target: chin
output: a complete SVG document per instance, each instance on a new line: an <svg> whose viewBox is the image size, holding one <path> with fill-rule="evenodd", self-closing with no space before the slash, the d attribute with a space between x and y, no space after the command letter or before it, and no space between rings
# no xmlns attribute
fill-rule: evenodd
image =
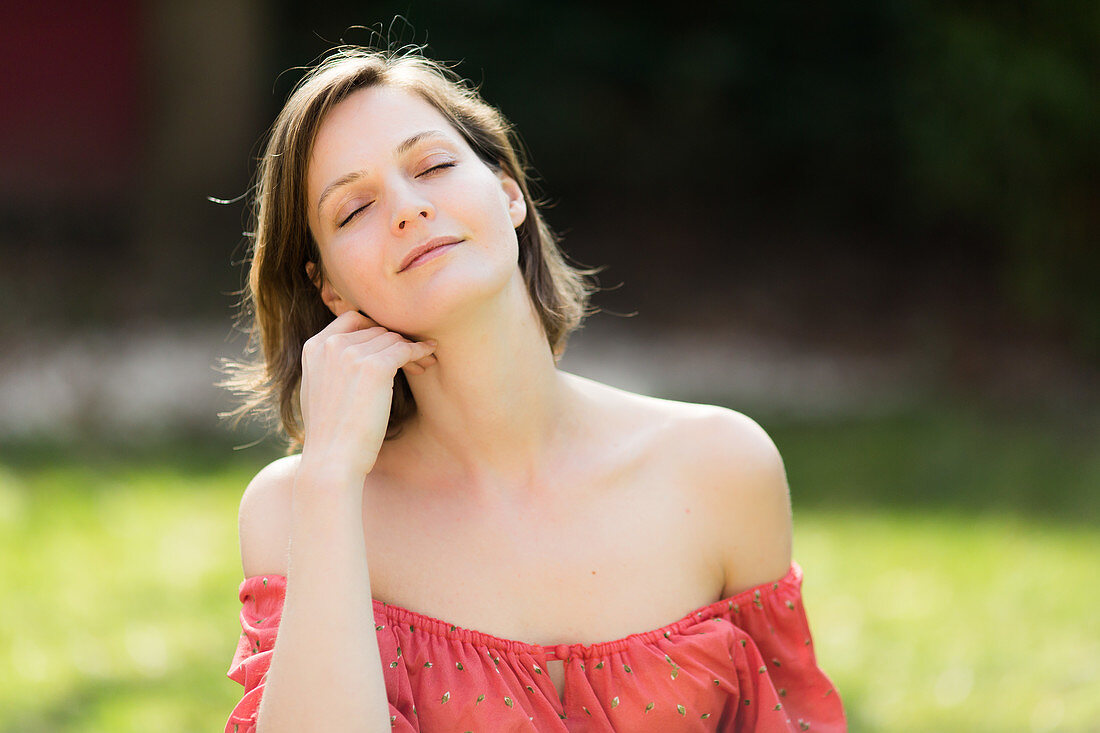
<svg viewBox="0 0 1100 733"><path fill-rule="evenodd" d="M439 269L417 287L406 291L407 306L402 317L394 320L406 323L410 332L419 333L435 332L465 318L476 317L477 312L495 300L505 300L514 274L522 285L522 278L515 263L509 269L499 266L487 267L484 261L466 263L448 263L449 267Z"/></svg>

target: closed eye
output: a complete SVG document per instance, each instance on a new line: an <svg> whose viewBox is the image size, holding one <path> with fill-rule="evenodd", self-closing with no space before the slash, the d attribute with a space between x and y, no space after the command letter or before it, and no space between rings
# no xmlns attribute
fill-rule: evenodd
<svg viewBox="0 0 1100 733"><path fill-rule="evenodd" d="M423 176L443 168L455 167L453 166L457 165L453 162L447 162L432 167L428 169L419 175Z"/></svg>
<svg viewBox="0 0 1100 733"><path fill-rule="evenodd" d="M455 167L456 163L452 162L447 162L431 167L419 175L418 178L432 173L445 168ZM367 208L371 204L366 204L350 213L343 221L338 224L337 228L341 228L351 221L356 215Z"/></svg>

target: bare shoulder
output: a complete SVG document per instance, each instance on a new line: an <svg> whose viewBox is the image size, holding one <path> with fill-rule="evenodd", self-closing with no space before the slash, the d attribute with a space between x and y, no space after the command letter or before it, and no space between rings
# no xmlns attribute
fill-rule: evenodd
<svg viewBox="0 0 1100 733"><path fill-rule="evenodd" d="M775 442L759 423L747 415L726 407L644 397L647 406L664 426L659 435L663 453L674 463L672 469L704 511L706 532L725 577L723 597L728 597L747 589L783 577L789 570L792 558L792 515L789 489L784 463Z"/></svg>
<svg viewBox="0 0 1100 733"><path fill-rule="evenodd" d="M241 498L238 521L242 566L245 578L257 575L286 575L287 566L293 486L301 455L296 454L274 460L259 471L247 486Z"/></svg>
<svg viewBox="0 0 1100 733"><path fill-rule="evenodd" d="M597 411L619 430L634 433L643 453L660 462L662 474L675 477L675 484L688 493L690 501L704 508L701 528L725 577L723 598L786 575L792 560L792 514L788 483L783 460L771 436L753 418L727 407L685 402L642 395L571 374L579 388L588 393Z"/></svg>
<svg viewBox="0 0 1100 733"><path fill-rule="evenodd" d="M792 516L789 489L784 463L777 447L768 433L752 417L728 408L710 405L695 405L690 417L682 421L677 441L685 460L684 471L694 482L700 500L709 510L715 547L725 572L724 597L782 577L788 572L792 558Z"/></svg>

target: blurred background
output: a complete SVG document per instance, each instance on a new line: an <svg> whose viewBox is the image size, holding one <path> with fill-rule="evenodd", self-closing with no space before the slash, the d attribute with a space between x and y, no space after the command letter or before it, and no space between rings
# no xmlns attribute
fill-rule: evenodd
<svg viewBox="0 0 1100 733"><path fill-rule="evenodd" d="M845 702L852 730L1100 730L1100 590L1100 126L1100 3L943 3L908 0L811 6L786 2L624 10L578 2L329 3L106 0L0 5L0 336L0 657L0 731L220 731L241 690L225 676L240 631L236 510L245 483L283 448L255 425L231 432L216 416L234 403L217 389L216 359L239 356L245 341L232 322L246 272L249 188L263 135L304 68L336 44L418 45L472 81L518 128L567 255L584 266L606 265L593 304L600 309L571 340L561 368L646 395L729 406L758 420L785 456L815 651Z"/></svg>

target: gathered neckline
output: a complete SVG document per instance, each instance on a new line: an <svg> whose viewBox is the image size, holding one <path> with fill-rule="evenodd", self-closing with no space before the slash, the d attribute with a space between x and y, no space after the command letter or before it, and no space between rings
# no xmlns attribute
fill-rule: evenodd
<svg viewBox="0 0 1100 733"><path fill-rule="evenodd" d="M802 567L794 560L783 577L760 584L692 610L679 619L656 629L634 633L618 639L585 645L580 643L551 645L544 645L508 639L465 627L397 605L372 598L372 606L392 622L409 623L411 631L418 629L435 635L514 653L526 653L538 657L545 655L559 659L570 657L586 658L620 651L632 642L646 643L681 632L684 627L706 620L724 612L739 613L743 599L751 607L753 601L758 600L764 592L774 592L782 586L798 589L802 579ZM268 574L251 578L281 578L285 581L285 575Z"/></svg>

